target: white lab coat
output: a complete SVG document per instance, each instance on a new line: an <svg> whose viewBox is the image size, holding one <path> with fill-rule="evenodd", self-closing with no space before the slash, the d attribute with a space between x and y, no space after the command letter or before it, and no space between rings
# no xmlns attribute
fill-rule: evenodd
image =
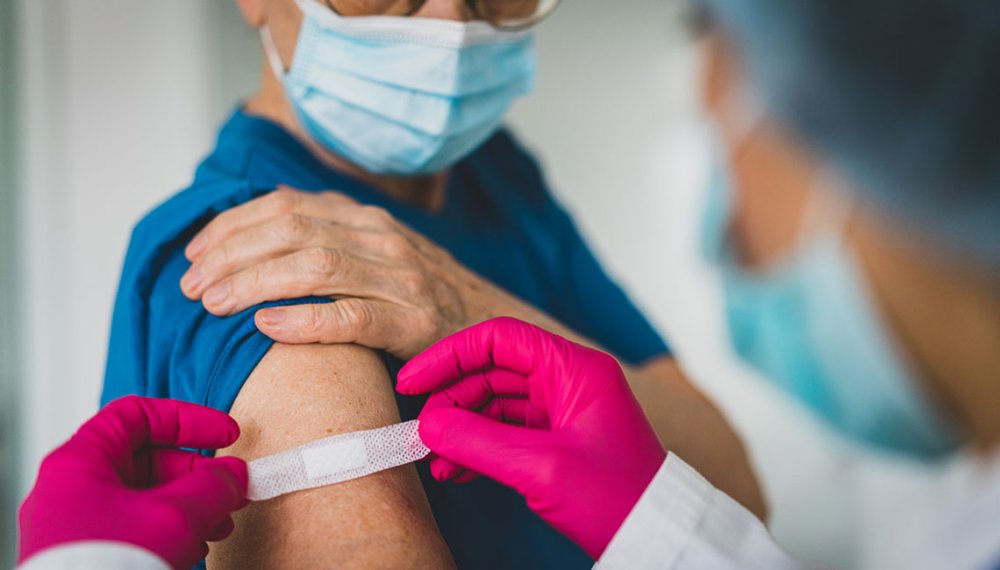
<svg viewBox="0 0 1000 570"><path fill-rule="evenodd" d="M775 543L765 527L755 516L711 485L674 454L670 455L595 567L599 570L707 569L759 569L776 570L808 568L806 564L794 560ZM933 494L914 498L912 511L900 515L899 523L887 529L871 565L877 569L938 570L1000 570L1000 453L988 461L969 456L957 462ZM52 548L31 558L19 570L53 570L69 568L85 570L169 570L169 566L154 554L134 546L109 542L79 542Z"/></svg>
<svg viewBox="0 0 1000 570"><path fill-rule="evenodd" d="M84 541L65 544L47 549L33 556L16 570L173 570L166 562L152 553L142 548L124 543L105 541Z"/></svg>
<svg viewBox="0 0 1000 570"><path fill-rule="evenodd" d="M764 569L775 570L809 568L809 564L795 561L776 544L763 524L752 514L726 495L713 487L678 457L670 455L597 564L594 570L709 569ZM870 568L920 570L1000 570L1000 453L988 461L970 456L957 461L930 496L914 497L911 510L900 514L899 523L887 529L877 542Z"/></svg>

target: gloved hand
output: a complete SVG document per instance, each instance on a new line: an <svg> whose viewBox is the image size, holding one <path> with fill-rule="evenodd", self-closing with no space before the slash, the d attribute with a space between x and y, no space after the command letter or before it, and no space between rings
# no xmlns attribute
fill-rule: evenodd
<svg viewBox="0 0 1000 570"><path fill-rule="evenodd" d="M488 321L438 342L405 366L398 376L398 391L411 395L434 391L419 418L421 439L440 457L432 459L431 470L437 480L464 478L450 462L492 478L524 495L528 506L543 519L576 542L594 558L599 558L662 464L667 455L633 395L618 363L611 356L582 346L518 320L505 318Z"/></svg>
<svg viewBox="0 0 1000 570"><path fill-rule="evenodd" d="M246 464L237 458L207 458L176 447L216 449L231 445L239 436L239 426L228 415L205 407L169 400L157 400L130 396L111 403L80 428L74 436L43 461L36 484L19 511L20 541L18 564L44 549L66 543L90 540L121 542L139 546L157 555L173 567L190 569L208 553L207 541L222 540L233 531L232 512L245 506L248 480Z"/></svg>

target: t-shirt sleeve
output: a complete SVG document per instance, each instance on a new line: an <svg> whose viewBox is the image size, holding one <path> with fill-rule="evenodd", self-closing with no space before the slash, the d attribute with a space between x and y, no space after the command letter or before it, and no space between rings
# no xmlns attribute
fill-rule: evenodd
<svg viewBox="0 0 1000 570"><path fill-rule="evenodd" d="M151 293L149 318L151 379L157 384L163 382L168 397L197 403L228 412L246 381L274 343L270 338L259 332L254 321L255 312L263 307L292 304L328 302L320 299L302 299L264 303L228 317L217 317L207 312L201 303L187 299L180 290L179 281L190 265L180 247L170 253Z"/></svg>
<svg viewBox="0 0 1000 570"><path fill-rule="evenodd" d="M568 285L568 289L557 301L559 305L558 316L565 324L599 343L617 357L630 364L641 364L655 357L669 355L670 351L663 339L622 288L605 271L569 216L557 206L555 227L559 228L559 262L562 274L559 281Z"/></svg>
<svg viewBox="0 0 1000 570"><path fill-rule="evenodd" d="M180 290L180 279L191 265L184 255L185 245L195 233L217 213L260 194L256 189L237 189L216 193L222 197L207 204L184 194L162 206L140 223L133 234L115 306L102 403L130 394L182 400L228 411L248 378L274 342L258 331L253 316L261 307L274 305L328 302L320 299L304 299L260 305L228 317L217 317L207 312L200 302L189 300Z"/></svg>
<svg viewBox="0 0 1000 570"><path fill-rule="evenodd" d="M256 329L253 318L256 307L229 317L217 317L207 312L200 302L188 300L181 292L179 285L181 277L190 265L185 258L182 249L178 248L170 253L151 292L149 317L150 337L149 360L153 384L165 383L164 389L170 397L193 402L228 411L246 380L270 348L272 341Z"/></svg>

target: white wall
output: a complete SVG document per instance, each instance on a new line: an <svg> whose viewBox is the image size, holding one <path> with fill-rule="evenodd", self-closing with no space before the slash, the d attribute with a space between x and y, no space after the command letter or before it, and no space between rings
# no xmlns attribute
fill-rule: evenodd
<svg viewBox="0 0 1000 570"><path fill-rule="evenodd" d="M210 77L203 62L209 39L202 28L204 5L198 0L77 2L65 0L25 0L20 3L22 14L22 107L25 113L22 220L28 252L23 256L24 328L27 347L23 437L28 460L22 473L31 472L36 461L96 408L101 380L113 298L130 227L144 211L186 183L199 156L209 148L215 119L206 113Z"/></svg>
<svg viewBox="0 0 1000 570"><path fill-rule="evenodd" d="M919 474L863 459L834 443L809 419L732 362L721 339L714 280L691 252L707 152L694 98L695 52L677 28L677 2L576 0L566 3L539 33L543 70L538 96L518 106L511 122L542 155L559 194L576 214L598 252L667 333L694 377L719 400L747 439L774 504L773 530L783 543L806 558L852 565L869 521L876 521L892 490L909 481L922 482ZM23 386L25 422L20 432L29 457L22 470L26 480L42 455L95 409L102 376L112 301L130 226L143 212L187 182L199 157L210 147L215 126L255 72L256 51L224 0L103 0L94 3L65 0L20 0L25 32L20 56L27 70L22 93L26 110L24 229L26 243L23 299L27 370ZM848 524L850 515L865 514L862 524Z"/></svg>

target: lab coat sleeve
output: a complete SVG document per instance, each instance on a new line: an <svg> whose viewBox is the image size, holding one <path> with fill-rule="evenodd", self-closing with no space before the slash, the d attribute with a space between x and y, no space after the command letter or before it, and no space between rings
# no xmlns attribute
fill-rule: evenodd
<svg viewBox="0 0 1000 570"><path fill-rule="evenodd" d="M64 544L46 549L31 557L16 570L65 570L71 568L75 570L172 570L167 563L147 550L125 543L101 541L89 541Z"/></svg>
<svg viewBox="0 0 1000 570"><path fill-rule="evenodd" d="M621 527L596 565L594 570L629 570L693 568L734 569L759 569L778 570L803 568L776 544L764 525L752 514L725 494L715 488L676 455L670 454L637 505Z"/></svg>

